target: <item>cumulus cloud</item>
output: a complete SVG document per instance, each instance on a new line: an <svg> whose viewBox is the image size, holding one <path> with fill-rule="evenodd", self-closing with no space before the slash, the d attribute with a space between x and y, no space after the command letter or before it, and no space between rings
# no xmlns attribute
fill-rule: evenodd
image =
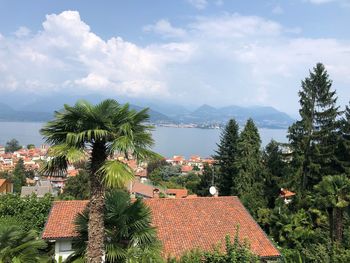
<svg viewBox="0 0 350 263"><path fill-rule="evenodd" d="M114 37L105 41L95 34L86 23L82 21L78 12L74 11L66 11L59 14L49 14L43 24L43 30L23 39L22 36L28 36L29 31L22 27L16 33L18 40L4 37L0 39L0 47L6 45L7 49L0 49L0 80L0 89L24 89L28 91L40 93L54 90L73 89L80 89L110 92L132 96L151 96L168 94L166 79L163 76L167 67L174 63L181 63L191 56L191 47L187 44L178 43L156 44L144 47L138 46L119 37Z"/></svg>
<svg viewBox="0 0 350 263"><path fill-rule="evenodd" d="M337 90L342 98L347 98L348 94L346 86L350 84L350 41L325 38L307 38L299 36L301 29L297 28L288 28L275 21L256 16L245 16L238 14L226 14L218 16L206 16L197 17L183 29L187 32L186 37L181 39L192 43L196 48L195 55L180 74L185 74L184 70L191 71L186 81L191 83L187 86L198 93L211 94L209 87L217 90L216 96L207 96L206 103L214 103L219 100L222 104L259 104L272 105L289 112L295 111L298 101L297 92L300 87L300 81L317 62L323 62L338 85ZM189 89L184 88L184 97L190 93ZM186 82L181 84L186 87Z"/></svg>
<svg viewBox="0 0 350 263"><path fill-rule="evenodd" d="M298 106L297 92L300 87L300 81L317 62L323 62L328 70L338 92L340 98L345 98L342 103L349 97L348 87L350 83L350 39L308 38L299 35L300 30L286 27L276 21L257 16L244 16L237 13L195 17L185 26L179 27L166 20L161 20L144 28L148 35L153 34L160 35L163 39L144 46L137 45L117 36L104 40L92 31L88 25L81 20L78 12L66 11L60 14L49 14L43 24L43 29L38 32L32 32L24 37L9 37L0 35L0 90L4 92L9 90L18 91L26 90L32 92L41 93L59 90L68 92L77 91L84 92L89 91L143 97L152 97L157 98L167 96L174 102L185 104L199 104L204 103L225 105L232 104L246 105L259 104L271 105L288 112L295 112Z"/></svg>

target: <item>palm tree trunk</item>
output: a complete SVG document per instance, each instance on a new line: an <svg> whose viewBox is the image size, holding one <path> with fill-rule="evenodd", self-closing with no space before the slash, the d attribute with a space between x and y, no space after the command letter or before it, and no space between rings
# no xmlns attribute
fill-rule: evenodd
<svg viewBox="0 0 350 263"><path fill-rule="evenodd" d="M334 238L334 218L333 209L334 208L331 207L327 208L327 211L329 219L329 225L330 233L330 237L333 242Z"/></svg>
<svg viewBox="0 0 350 263"><path fill-rule="evenodd" d="M343 209L341 208L335 208L335 217L334 222L335 228L335 232L334 237L335 235L335 241L340 242L338 243L342 242L343 234Z"/></svg>
<svg viewBox="0 0 350 263"><path fill-rule="evenodd" d="M87 263L99 263L104 262L105 249L104 244L104 203L104 188L102 184L100 176L96 175L98 170L106 159L107 158L105 146L103 142L95 142L93 146L91 157L90 170L91 198L90 196L89 211L88 236L87 253Z"/></svg>

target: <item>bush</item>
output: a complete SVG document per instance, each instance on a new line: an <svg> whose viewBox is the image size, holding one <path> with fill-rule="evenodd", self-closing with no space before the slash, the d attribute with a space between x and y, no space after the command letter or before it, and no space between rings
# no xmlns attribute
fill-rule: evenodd
<svg viewBox="0 0 350 263"><path fill-rule="evenodd" d="M40 232L42 231L51 208L53 198L49 194L42 198L37 198L35 195L27 197L22 198L18 195L14 194L7 194L5 195L0 195L0 218L9 220L13 220L17 222L20 228L27 231L33 229Z"/></svg>

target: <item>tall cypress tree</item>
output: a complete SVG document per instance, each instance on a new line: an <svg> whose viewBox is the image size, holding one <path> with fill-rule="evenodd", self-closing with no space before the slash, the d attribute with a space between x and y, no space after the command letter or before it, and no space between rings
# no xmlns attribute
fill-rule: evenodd
<svg viewBox="0 0 350 263"><path fill-rule="evenodd" d="M235 164L237 152L237 147L239 127L237 123L234 119L231 119L226 126L221 135L220 140L220 144L218 144L218 149L214 157L217 161L219 168L218 182L219 190L220 195L226 196L231 194L231 189L233 185L233 179L235 175L236 177L237 171L235 168Z"/></svg>
<svg viewBox="0 0 350 263"><path fill-rule="evenodd" d="M325 175L334 174L338 172L335 151L337 144L338 123L337 118L339 115L339 107L336 106L337 99L335 91L331 90L332 86L332 82L323 64L318 63L309 76L302 83L302 88L299 93L301 109L299 111L301 119L292 125L289 129L289 139L294 152L294 158L293 163L296 168L296 172L301 189L312 189L314 185L320 182Z"/></svg>

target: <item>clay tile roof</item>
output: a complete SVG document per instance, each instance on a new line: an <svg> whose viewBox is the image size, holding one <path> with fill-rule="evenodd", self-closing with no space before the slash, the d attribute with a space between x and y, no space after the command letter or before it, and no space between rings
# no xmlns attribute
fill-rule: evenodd
<svg viewBox="0 0 350 263"><path fill-rule="evenodd" d="M43 232L42 237L44 239L59 239L76 237L77 235L74 223L75 217L85 209L89 201L85 200L82 201L75 200L71 201L55 201L50 212L48 220Z"/></svg>
<svg viewBox="0 0 350 263"><path fill-rule="evenodd" d="M176 198L184 198L188 196L188 190L186 189L167 189L166 192L166 194L173 195L175 195Z"/></svg>
<svg viewBox="0 0 350 263"><path fill-rule="evenodd" d="M229 234L232 238L235 234L237 225L240 225L239 237L242 241L246 239L249 243L253 252L263 258L271 258L280 256L279 252L240 202L238 197L204 197L177 199L166 198L156 199L147 199L143 201L150 207L152 214L152 223L157 229L158 238L161 240L163 247L163 257L173 256L177 257L189 250L197 248L206 250L210 250L220 242L224 244L225 235ZM74 220L76 215L84 210L89 201L59 201L54 203L42 236L45 239L55 239L76 237L77 233L74 230Z"/></svg>
<svg viewBox="0 0 350 263"><path fill-rule="evenodd" d="M152 221L157 230L158 236L162 243L163 247L163 256L173 256L178 257L188 250L197 248L207 250L211 249L219 242L224 245L225 237L228 233L231 237L235 236L237 224L240 228L239 233L240 240L247 239L253 252L261 257L279 257L280 253L274 246L262 230L244 207L237 197L205 197L177 199L148 199L144 202L151 208L152 214Z"/></svg>

